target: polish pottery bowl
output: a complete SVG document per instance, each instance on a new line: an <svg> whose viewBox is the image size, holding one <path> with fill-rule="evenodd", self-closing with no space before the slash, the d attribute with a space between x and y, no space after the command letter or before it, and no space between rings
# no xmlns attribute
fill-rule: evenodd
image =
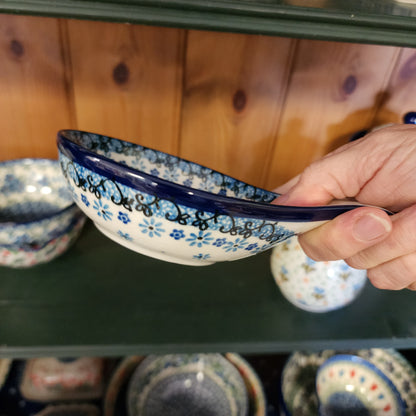
<svg viewBox="0 0 416 416"><path fill-rule="evenodd" d="M276 283L284 297L298 308L311 312L326 312L341 308L349 304L356 299L365 286L367 279L366 271L351 268L342 260L326 262L317 262L309 258L303 251L296 237L293 237L278 245L272 250L270 264L272 274Z"/></svg>
<svg viewBox="0 0 416 416"><path fill-rule="evenodd" d="M358 356L346 354L335 355L324 362L319 369L316 378L316 389L320 404L319 409L321 416L361 416L367 415L406 416L406 405L397 389L392 382L377 366Z"/></svg>
<svg viewBox="0 0 416 416"><path fill-rule="evenodd" d="M163 260L187 265L206 265L221 261L235 260L267 250L289 237L317 226L358 205L351 203L318 207L289 207L270 204L278 194L255 187L205 167L168 154L117 139L91 133L72 130L63 130L58 133L57 141L62 170L71 188L75 201L101 232L118 243L134 251Z"/></svg>
<svg viewBox="0 0 416 416"><path fill-rule="evenodd" d="M19 159L0 163L0 264L12 267L28 267L51 260L64 252L78 236L85 221L85 217L80 209L76 205L62 172L58 161L46 159Z"/></svg>
<svg viewBox="0 0 416 416"><path fill-rule="evenodd" d="M148 356L137 367L130 380L127 392L127 408L129 416L182 416L186 415L235 416L248 416L249 406L248 395L244 381L236 367L220 354L171 354L159 356Z"/></svg>
<svg viewBox="0 0 416 416"><path fill-rule="evenodd" d="M279 396L280 407L282 416L317 416L319 405L315 387L316 381L316 375L319 368L325 361L336 353L334 350L324 350L314 353L310 352L296 351L291 354L284 366L281 376Z"/></svg>

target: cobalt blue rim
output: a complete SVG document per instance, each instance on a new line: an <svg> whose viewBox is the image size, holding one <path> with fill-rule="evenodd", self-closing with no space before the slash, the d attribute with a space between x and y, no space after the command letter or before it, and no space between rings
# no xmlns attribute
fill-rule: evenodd
<svg viewBox="0 0 416 416"><path fill-rule="evenodd" d="M60 152L72 161L104 177L108 178L133 189L167 200L199 210L240 217L258 219L275 222L285 221L290 222L310 222L330 220L341 214L360 207L360 205L349 205L311 206L307 207L275 205L270 203L252 201L220 195L174 183L164 179L143 172L115 161L107 157L85 148L71 140L71 132L93 134L99 137L108 137L98 134L75 130L60 130L57 134L57 145ZM122 140L110 137L110 139L122 142Z"/></svg>
<svg viewBox="0 0 416 416"><path fill-rule="evenodd" d="M52 220L67 212L76 207L75 201L71 201L65 208L57 209L57 211L50 215L39 217L35 220L24 221L14 222L2 222L0 217L0 229L6 228L12 226L12 227L27 226L39 223L45 220ZM59 166L59 161L54 159L42 158L23 158L19 159L13 159L0 162L0 168L5 167L9 165L16 165L29 162L34 163L47 163L51 165L55 165Z"/></svg>
<svg viewBox="0 0 416 416"><path fill-rule="evenodd" d="M401 416L405 416L407 406L393 382L375 365L363 358L355 355L341 354L337 354L327 359L319 368L317 372L317 379L320 372L324 370L328 366L332 363L335 362L347 361L357 363L364 366L368 368L378 375L382 379L384 380L394 395L401 408Z"/></svg>

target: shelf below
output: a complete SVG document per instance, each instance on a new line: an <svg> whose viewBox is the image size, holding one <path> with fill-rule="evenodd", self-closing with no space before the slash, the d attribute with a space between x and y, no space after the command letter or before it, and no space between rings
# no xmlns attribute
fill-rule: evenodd
<svg viewBox="0 0 416 416"><path fill-rule="evenodd" d="M393 45L402 46L416 46L416 35L415 26L416 6L411 4L394 0L327 0L323 1L291 0L124 0L1 0L0 5L0 12L9 13L124 22L198 29L228 31L294 37Z"/></svg>
<svg viewBox="0 0 416 416"><path fill-rule="evenodd" d="M215 352L233 351L243 353L289 352L298 349L389 347L406 349L416 347L416 304L413 293L409 291L392 292L377 290L369 284L359 298L346 308L326 314L313 314L297 309L284 299L275 284L269 269L269 252L243 260L200 267L181 266L160 261L134 253L116 244L99 233L91 223L87 223L82 235L70 251L51 263L24 270L0 268L0 357L26 358L36 356L118 356L134 354L204 351Z"/></svg>

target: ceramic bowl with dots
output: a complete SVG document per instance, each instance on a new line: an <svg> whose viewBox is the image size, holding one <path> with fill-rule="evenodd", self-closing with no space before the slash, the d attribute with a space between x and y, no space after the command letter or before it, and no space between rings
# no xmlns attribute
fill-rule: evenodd
<svg viewBox="0 0 416 416"><path fill-rule="evenodd" d="M271 272L276 283L284 297L298 308L311 312L327 312L341 308L353 302L361 293L367 281L367 271L351 268L344 260L321 262L314 261L305 254L295 236L278 245L272 250L270 261Z"/></svg>
<svg viewBox="0 0 416 416"><path fill-rule="evenodd" d="M134 251L169 262L192 265L206 265L221 261L237 260L269 249L293 235L313 228L345 212L360 206L352 202L348 202L320 207L292 207L272 204L279 194L253 186L211 169L166 153L114 138L92 133L73 130L58 131L57 143L62 169L78 206L90 217L101 232L118 243Z"/></svg>
<svg viewBox="0 0 416 416"><path fill-rule="evenodd" d="M79 234L85 222L86 217L74 202L72 195L57 160L41 159L18 159L0 163L0 265L12 267L27 267L49 261L66 251Z"/></svg>
<svg viewBox="0 0 416 416"><path fill-rule="evenodd" d="M148 356L140 363L132 376L127 393L128 416L160 415L181 416L190 414L195 415L234 416L248 416L249 408L249 397L244 380L236 367L221 354L170 354L159 356Z"/></svg>
<svg viewBox="0 0 416 416"><path fill-rule="evenodd" d="M319 368L316 378L316 389L319 400L319 410L321 416L365 415L406 416L406 404L392 381L374 364L356 355L346 354L338 354L327 359Z"/></svg>

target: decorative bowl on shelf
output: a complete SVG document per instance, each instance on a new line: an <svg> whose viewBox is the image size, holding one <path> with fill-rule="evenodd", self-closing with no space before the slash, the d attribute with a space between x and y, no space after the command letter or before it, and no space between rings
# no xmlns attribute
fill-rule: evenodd
<svg viewBox="0 0 416 416"><path fill-rule="evenodd" d="M341 308L349 304L357 298L365 286L367 279L366 271L352 268L343 260L320 262L310 259L303 251L296 236L273 248L270 261L271 272L276 283L284 297L298 308L311 312L326 312Z"/></svg>
<svg viewBox="0 0 416 416"><path fill-rule="evenodd" d="M258 188L192 162L155 150L125 141L96 134L74 130L63 130L58 132L57 143L62 170L72 191L75 201L101 232L118 243L137 252L170 262L192 265L205 265L220 261L230 261L253 255L271 248L289 237L316 227L342 213L361 206L352 202L316 207L300 207L280 206L271 203L279 194Z"/></svg>
<svg viewBox="0 0 416 416"><path fill-rule="evenodd" d="M248 416L249 406L247 390L243 379L236 367L221 354L169 354L159 356L151 355L146 357L138 366L131 377L127 392L128 416L161 415L180 416L188 414L222 416Z"/></svg>
<svg viewBox="0 0 416 416"><path fill-rule="evenodd" d="M345 354L339 354L329 358L319 368L316 378L316 389L319 400L319 410L321 416L340 416L349 415L354 416L367 415L406 416L406 404L393 383L380 369L370 362L357 355Z"/></svg>
<svg viewBox="0 0 416 416"><path fill-rule="evenodd" d="M79 234L85 222L86 217L74 202L73 198L62 172L58 161L46 159L18 159L0 163L0 193L2 197L0 201L0 265L12 267L27 267L49 261L66 251Z"/></svg>
<svg viewBox="0 0 416 416"><path fill-rule="evenodd" d="M323 350L323 351L312 353L297 351L291 354L283 368L280 383L279 399L281 412L283 416L318 416L319 403L315 388L316 375L319 368L327 359L335 354L335 350Z"/></svg>
<svg viewBox="0 0 416 416"><path fill-rule="evenodd" d="M383 372L392 382L398 391L403 400L406 404L406 415L416 415L416 371L412 364L399 352L394 349L386 349L375 348L371 349L365 349L356 351L355 354L365 359L373 364Z"/></svg>
<svg viewBox="0 0 416 416"><path fill-rule="evenodd" d="M416 414L416 371L403 355L394 349L388 349L372 348L346 351L326 350L315 353L310 353L299 351L294 352L287 361L282 371L280 387L280 400L281 414L285 416L318 416L319 401L316 391L316 376L319 369L327 359L337 354L351 354L356 355L368 361L384 373L393 383L406 405L408 416Z"/></svg>
<svg viewBox="0 0 416 416"><path fill-rule="evenodd" d="M99 399L102 395L104 386L104 362L103 358L90 357L66 358L45 357L30 359L25 364L19 389L24 399L39 402L74 401Z"/></svg>
<svg viewBox="0 0 416 416"><path fill-rule="evenodd" d="M108 383L103 403L103 416L127 416L127 404L125 398L127 388L132 375L138 366L146 357L144 356L130 356L122 359L112 373ZM255 371L247 361L241 356L235 353L227 353L223 355L238 371L244 381L248 396L248 416L266 416L266 401L265 394L262 383Z"/></svg>

